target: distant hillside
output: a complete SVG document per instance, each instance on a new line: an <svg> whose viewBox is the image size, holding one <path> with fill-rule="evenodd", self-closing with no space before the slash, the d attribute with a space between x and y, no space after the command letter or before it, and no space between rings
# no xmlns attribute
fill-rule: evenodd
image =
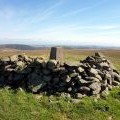
<svg viewBox="0 0 120 120"><path fill-rule="evenodd" d="M0 49L10 48L11 49L24 50L35 50L36 48L28 45L18 44L3 44L5 45L0 45Z"/></svg>
<svg viewBox="0 0 120 120"><path fill-rule="evenodd" d="M4 45L0 45L0 49L8 49L23 50L37 50L51 48L49 47L56 46L57 48L57 45L36 45L38 46L34 45L35 46L30 45L18 44L2 44ZM64 45L66 46L62 46L63 48L68 49L120 49L120 47L109 47L107 46L108 47L104 46L83 46L85 45L81 46L76 46L72 45L74 46L70 46Z"/></svg>

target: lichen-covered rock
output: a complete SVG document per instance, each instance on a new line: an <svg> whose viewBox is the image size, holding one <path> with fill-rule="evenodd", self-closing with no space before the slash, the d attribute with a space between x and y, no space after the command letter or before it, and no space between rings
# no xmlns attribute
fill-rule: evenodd
<svg viewBox="0 0 120 120"><path fill-rule="evenodd" d="M101 90L101 84L97 82L92 83L89 87L92 91L91 95L92 93L92 95L99 94Z"/></svg>

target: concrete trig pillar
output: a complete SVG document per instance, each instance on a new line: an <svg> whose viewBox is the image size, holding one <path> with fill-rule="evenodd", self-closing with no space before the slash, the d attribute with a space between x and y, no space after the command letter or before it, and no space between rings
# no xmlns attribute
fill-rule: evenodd
<svg viewBox="0 0 120 120"><path fill-rule="evenodd" d="M59 61L63 63L64 62L63 55L63 48L61 47L52 47L50 53L50 59L54 59Z"/></svg>

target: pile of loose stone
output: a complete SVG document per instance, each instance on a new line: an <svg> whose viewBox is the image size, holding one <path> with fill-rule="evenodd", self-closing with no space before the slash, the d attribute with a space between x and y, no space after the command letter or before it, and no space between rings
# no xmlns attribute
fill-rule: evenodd
<svg viewBox="0 0 120 120"><path fill-rule="evenodd" d="M25 55L16 55L9 57L5 57L0 59L0 87L9 86L12 88L22 88L27 91L35 93L39 93L56 94L64 95L70 97L77 98L81 98L85 96L99 95L100 94L104 92L107 92L112 89L112 88L120 85L120 75L119 73L112 64L112 63L107 60L104 56L99 53L95 53L95 55L93 56L88 56L85 60L81 61L78 65L74 65L65 63L64 64L60 64L60 62L55 60L50 60L46 61L42 58L32 58Z"/></svg>

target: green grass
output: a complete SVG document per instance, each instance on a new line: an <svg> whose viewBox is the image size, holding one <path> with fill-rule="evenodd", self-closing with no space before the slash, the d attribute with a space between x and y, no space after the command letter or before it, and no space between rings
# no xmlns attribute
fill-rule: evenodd
<svg viewBox="0 0 120 120"><path fill-rule="evenodd" d="M70 98L55 97L51 96L51 97L40 95L35 95L31 93L27 93L23 91L17 90L18 91L13 90L9 90L6 88L1 88L0 91L0 120L120 120L120 88L114 88L107 97L103 97L97 100L97 101L92 97L86 97L82 99L81 99L79 103L72 103ZM71 62L78 63L80 59L84 59L86 56L90 55L94 52L92 51L74 51L76 52L71 51L67 51L66 53L65 51L65 61L69 61ZM120 52L109 51L105 51L104 53L114 64L117 68L119 71L120 69L120 58L119 54Z"/></svg>
<svg viewBox="0 0 120 120"><path fill-rule="evenodd" d="M39 95L34 95L30 93L23 92L18 90L17 92L12 90L8 90L4 88L0 90L0 119L3 120L102 120L107 120L111 118L113 119L111 120L120 120L120 88L116 88L111 91L109 95L105 98L101 98L96 101L93 97L87 97L83 99L78 103L72 103L70 102L70 98L55 97L50 97ZM51 102L48 101L51 100Z"/></svg>

